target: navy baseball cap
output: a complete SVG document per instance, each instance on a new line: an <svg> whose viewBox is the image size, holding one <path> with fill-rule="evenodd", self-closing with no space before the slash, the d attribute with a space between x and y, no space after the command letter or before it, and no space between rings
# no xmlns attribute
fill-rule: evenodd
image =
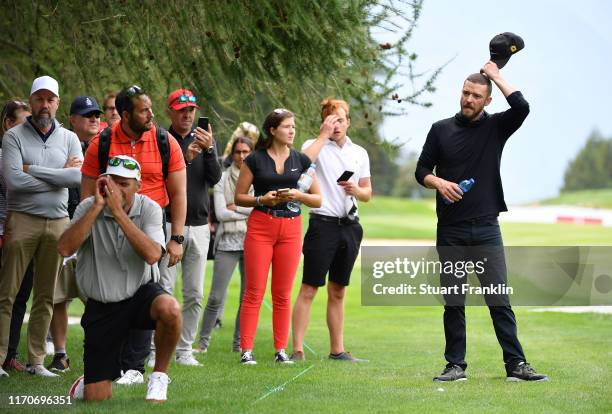
<svg viewBox="0 0 612 414"><path fill-rule="evenodd" d="M97 113L101 114L103 112L100 108L95 98L87 96L77 96L73 101L70 108L70 115L76 114L79 115L85 115L93 113Z"/></svg>

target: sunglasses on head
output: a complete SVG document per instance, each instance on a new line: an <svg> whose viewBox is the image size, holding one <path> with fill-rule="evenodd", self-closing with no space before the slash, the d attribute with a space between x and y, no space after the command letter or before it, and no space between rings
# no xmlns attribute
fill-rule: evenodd
<svg viewBox="0 0 612 414"><path fill-rule="evenodd" d="M184 103L188 102L191 103L195 103L197 102L197 98L196 97L192 95L190 96L185 95L181 95L175 100L179 103Z"/></svg>
<svg viewBox="0 0 612 414"><path fill-rule="evenodd" d="M118 166L122 164L123 164L124 168L128 169L129 170L139 170L139 166L138 165L135 161L118 157L113 157L108 161L109 166L117 167Z"/></svg>
<svg viewBox="0 0 612 414"><path fill-rule="evenodd" d="M131 98L132 97L138 95L144 94L144 92L140 87L136 85L133 85L127 89L126 92L127 96Z"/></svg>
<svg viewBox="0 0 612 414"><path fill-rule="evenodd" d="M281 114L286 112L290 112L290 111L284 108L277 108L276 110L275 108L273 112L276 114Z"/></svg>

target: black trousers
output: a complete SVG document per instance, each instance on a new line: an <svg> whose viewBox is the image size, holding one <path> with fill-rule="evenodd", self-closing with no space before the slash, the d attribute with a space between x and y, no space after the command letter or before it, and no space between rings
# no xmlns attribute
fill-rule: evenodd
<svg viewBox="0 0 612 414"><path fill-rule="evenodd" d="M13 304L10 326L9 342L8 346L6 359L16 358L18 355L18 348L20 340L21 331L29 297L32 291L34 274L33 269L33 261L28 266L21 285Z"/></svg>
<svg viewBox="0 0 612 414"><path fill-rule="evenodd" d="M472 260L472 257L458 257L463 254L468 255L478 252L487 252L487 259L486 274L479 278L482 285L507 283L507 276L502 237L496 215L463 221L447 225L439 225L437 229L437 244L441 262L448 259L455 260ZM518 363L526 360L522 347L518 339L516 319L509 302L507 295L497 295L493 297L485 297L498 341L502 349L507 371L512 370ZM466 329L464 296L454 296L446 298L443 318L446 343L445 352L445 358L448 362L447 366L458 365L464 369L468 367L465 360L466 348ZM441 285L447 285L454 280L457 284L458 278L441 274Z"/></svg>
<svg viewBox="0 0 612 414"><path fill-rule="evenodd" d="M148 330L130 329L128 337L121 349L120 364L121 362L121 370L125 372L130 369L139 371L144 374L145 370L145 362L151 351L151 343L154 331L152 330ZM162 227L165 238L167 238L166 229L167 218L166 211L162 208ZM159 264L161 263L161 258Z"/></svg>

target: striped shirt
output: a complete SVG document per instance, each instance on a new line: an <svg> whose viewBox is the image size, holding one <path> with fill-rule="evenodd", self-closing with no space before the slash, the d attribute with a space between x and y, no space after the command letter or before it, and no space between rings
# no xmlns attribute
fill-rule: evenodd
<svg viewBox="0 0 612 414"><path fill-rule="evenodd" d="M142 177L140 194L147 196L164 208L170 203L163 176L161 156L157 145L156 132L156 127L143 133L138 141L133 140L121 129L121 122L117 122L111 126L111 143L109 151L109 159L116 155L127 155L136 159L140 164ZM99 139L99 134L91 142L87 150L81 171L83 175L96 179L100 172L98 155ZM170 157L168 165L168 174L185 169L184 158L180 147L175 138L168 134L170 150Z"/></svg>

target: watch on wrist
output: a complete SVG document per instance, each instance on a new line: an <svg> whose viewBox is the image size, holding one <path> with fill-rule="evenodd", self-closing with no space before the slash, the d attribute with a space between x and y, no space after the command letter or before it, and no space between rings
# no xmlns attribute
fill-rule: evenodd
<svg viewBox="0 0 612 414"><path fill-rule="evenodd" d="M184 236L182 235L172 235L170 239L170 240L174 241L179 244L183 244L184 242Z"/></svg>
<svg viewBox="0 0 612 414"><path fill-rule="evenodd" d="M214 145L212 145L206 149L206 153L209 154L213 154L214 152Z"/></svg>

